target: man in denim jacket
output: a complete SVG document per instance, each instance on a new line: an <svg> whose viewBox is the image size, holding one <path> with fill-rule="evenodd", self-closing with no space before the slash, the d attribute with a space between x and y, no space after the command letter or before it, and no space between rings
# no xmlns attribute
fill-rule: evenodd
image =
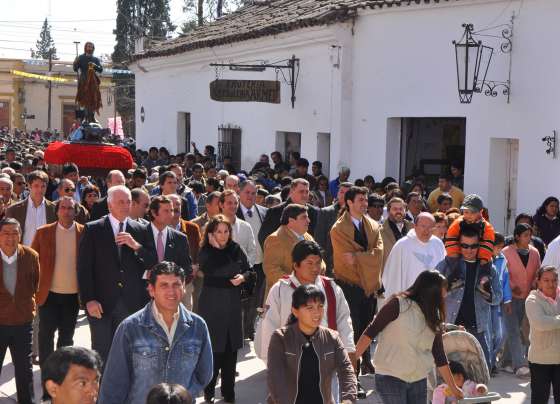
<svg viewBox="0 0 560 404"><path fill-rule="evenodd" d="M146 307L125 319L117 329L103 375L98 404L144 404L149 390L153 385L164 382L182 384L195 398L211 380L213 371L211 344L206 324L202 318L186 309L180 302L184 294L185 271L172 262L163 261L153 267L150 274L148 290L153 300Z"/></svg>
<svg viewBox="0 0 560 404"><path fill-rule="evenodd" d="M480 237L477 231L469 227L465 227L461 232L460 241L461 257L447 257L435 267L448 279L448 293L446 299L446 322L462 326L477 338L484 352L488 368L491 369L490 353L489 349L490 345L487 325L491 319L491 305L495 305L502 301L502 289L494 266L490 264L481 265L477 257Z"/></svg>

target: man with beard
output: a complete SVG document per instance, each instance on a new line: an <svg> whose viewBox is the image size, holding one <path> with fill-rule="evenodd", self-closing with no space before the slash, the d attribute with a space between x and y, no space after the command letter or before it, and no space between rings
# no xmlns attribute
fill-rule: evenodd
<svg viewBox="0 0 560 404"><path fill-rule="evenodd" d="M381 237L382 235L384 249L383 254L383 264L385 264L391 250L397 241L405 236L409 230L413 228L413 224L405 219L406 205L402 198L395 197L390 199L387 206L388 217L381 227Z"/></svg>
<svg viewBox="0 0 560 404"><path fill-rule="evenodd" d="M91 110L85 107L85 92L87 81L88 70L91 64L96 73L102 73L103 68L99 59L93 55L95 48L94 44L91 42L86 42L84 46L84 53L76 58L73 64L73 70L79 74L78 83L78 92L76 98L76 100L80 106L84 107L84 118L86 122L95 122L94 115L95 110ZM97 77L97 91L99 91L99 80ZM99 100L101 98L99 94Z"/></svg>

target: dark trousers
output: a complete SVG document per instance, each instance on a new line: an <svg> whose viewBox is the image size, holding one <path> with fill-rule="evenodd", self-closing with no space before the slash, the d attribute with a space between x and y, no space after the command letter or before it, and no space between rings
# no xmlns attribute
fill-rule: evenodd
<svg viewBox="0 0 560 404"><path fill-rule="evenodd" d="M35 402L34 398L32 364L32 323L15 326L0 325L0 366L4 361L6 351L9 347L15 371L15 376L17 392L17 402L20 404L32 404Z"/></svg>
<svg viewBox="0 0 560 404"><path fill-rule="evenodd" d="M231 347L230 337L228 336L224 352L213 352L213 377L205 389L205 395L214 397L215 393L215 388L219 372L221 371L221 389L222 397L227 401L233 401L235 398L235 393L234 389L237 357L237 350L232 350Z"/></svg>
<svg viewBox="0 0 560 404"><path fill-rule="evenodd" d="M354 332L354 341L357 342L360 337L372 320L375 312L377 301L374 295L367 297L361 287L349 284L338 280L337 283L341 288L348 303ZM362 356L364 360L371 360L370 350L368 348Z"/></svg>
<svg viewBox="0 0 560 404"><path fill-rule="evenodd" d="M531 375L531 404L539 404L548 403L550 394L551 384L554 397L554 404L560 404L560 364L550 365L530 363L529 364Z"/></svg>
<svg viewBox="0 0 560 404"><path fill-rule="evenodd" d="M243 330L244 334L244 338L248 338L252 339L255 331L254 326L258 307L262 307L264 303L265 281L265 275L261 264L255 264L253 268L256 274L256 282L253 291L253 293L249 298L242 301Z"/></svg>
<svg viewBox="0 0 560 404"><path fill-rule="evenodd" d="M41 367L50 354L54 351L54 337L56 330L58 333L57 348L73 345L73 338L79 309L78 294L61 294L53 292L49 292L47 299L43 305L39 307L40 318L39 327L39 360Z"/></svg>
<svg viewBox="0 0 560 404"><path fill-rule="evenodd" d="M91 316L87 316L90 328L92 349L98 352L102 359L104 364L106 363L113 337L119 324L127 317L131 314L126 307L121 298L110 313L104 312L100 320Z"/></svg>

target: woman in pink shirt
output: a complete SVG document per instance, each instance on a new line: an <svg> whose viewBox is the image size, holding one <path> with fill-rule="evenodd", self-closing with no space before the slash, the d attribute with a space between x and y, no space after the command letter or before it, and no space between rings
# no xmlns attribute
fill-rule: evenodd
<svg viewBox="0 0 560 404"><path fill-rule="evenodd" d="M509 272L510 284L512 292L512 303L510 312L506 311L505 320L513 370L517 376L524 377L529 376L529 370L526 360L526 347L522 345L521 338L521 326L525 313L525 300L534 286L536 278L536 274L541 265L539 253L537 249L530 244L532 234L533 234L531 227L526 223L517 224L514 230L514 243L506 247L502 251L507 261Z"/></svg>

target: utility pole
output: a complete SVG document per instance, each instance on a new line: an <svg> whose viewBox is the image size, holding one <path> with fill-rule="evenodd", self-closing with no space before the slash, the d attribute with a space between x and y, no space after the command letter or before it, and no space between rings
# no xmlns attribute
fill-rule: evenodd
<svg viewBox="0 0 560 404"><path fill-rule="evenodd" d="M50 131L51 128L51 118L52 96L52 82L53 81L49 80L48 85L48 124L47 126ZM52 70L52 56L53 52L52 48L50 49L49 50L49 65L48 69L49 73L48 72L49 77L50 77Z"/></svg>

